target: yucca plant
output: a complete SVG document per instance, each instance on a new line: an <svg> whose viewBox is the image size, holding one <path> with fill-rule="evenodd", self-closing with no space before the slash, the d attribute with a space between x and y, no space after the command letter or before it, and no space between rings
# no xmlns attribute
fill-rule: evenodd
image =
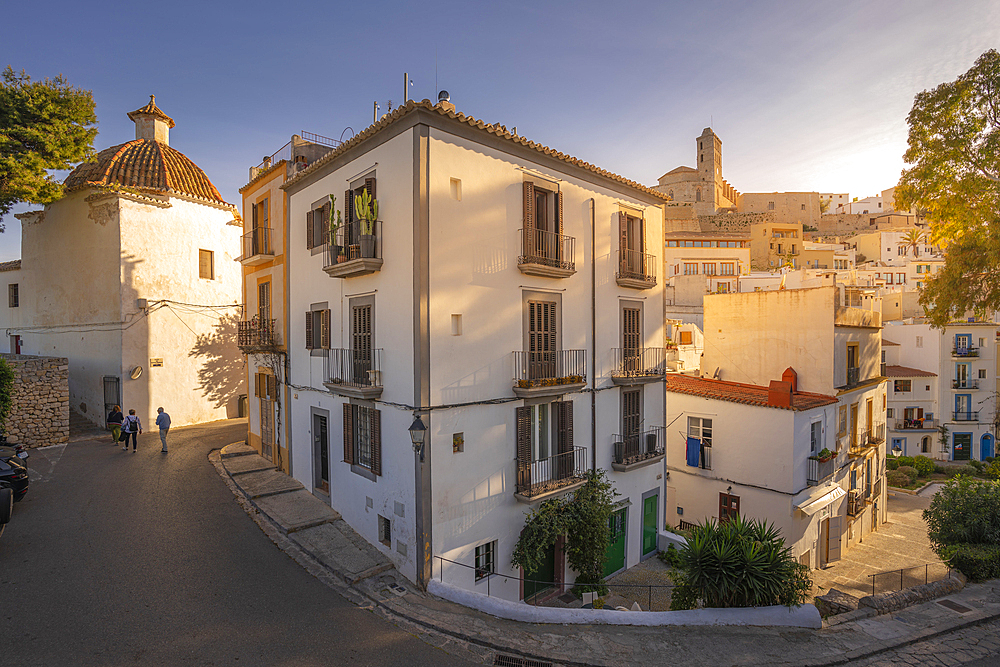
<svg viewBox="0 0 1000 667"><path fill-rule="evenodd" d="M747 519L739 515L722 523L711 520L692 529L686 546L681 547L679 554L680 571L673 576L677 585L672 597L672 609L692 608L700 604L706 607L755 607L781 604L791 606L804 603L811 586L807 567L795 561L779 532L770 522Z"/></svg>

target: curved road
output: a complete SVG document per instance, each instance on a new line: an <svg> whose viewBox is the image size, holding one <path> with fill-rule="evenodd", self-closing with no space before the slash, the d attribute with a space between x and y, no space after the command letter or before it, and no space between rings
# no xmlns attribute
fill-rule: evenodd
<svg viewBox="0 0 1000 667"><path fill-rule="evenodd" d="M124 452L107 437L33 451L29 463L33 480L0 541L0 662L12 665L469 665L345 600L278 550L244 512L207 458L208 451L242 439L247 429L243 419L171 430L169 455L161 455L157 433L140 435L138 453Z"/></svg>

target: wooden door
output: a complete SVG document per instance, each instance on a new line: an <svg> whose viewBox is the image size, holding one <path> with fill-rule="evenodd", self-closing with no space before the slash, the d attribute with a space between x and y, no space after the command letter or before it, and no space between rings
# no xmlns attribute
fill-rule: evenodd
<svg viewBox="0 0 1000 667"><path fill-rule="evenodd" d="M723 493L719 493L719 518L720 522L728 521L730 518L734 518L739 514L740 504L740 500L739 496Z"/></svg>
<svg viewBox="0 0 1000 667"><path fill-rule="evenodd" d="M826 547L827 555L827 562L833 562L841 559L841 546L842 520L842 516L835 516L830 518L827 530L827 543Z"/></svg>
<svg viewBox="0 0 1000 667"><path fill-rule="evenodd" d="M625 568L626 526L627 508L623 508L612 514L609 521L609 528L611 532L611 539L607 550L603 576L607 577Z"/></svg>

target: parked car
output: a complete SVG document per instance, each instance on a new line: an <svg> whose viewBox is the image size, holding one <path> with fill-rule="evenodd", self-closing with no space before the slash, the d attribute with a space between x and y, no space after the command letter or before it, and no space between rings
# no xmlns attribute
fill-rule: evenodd
<svg viewBox="0 0 1000 667"><path fill-rule="evenodd" d="M29 482L27 470L19 457L15 456L5 460L0 460L0 489L6 488L12 490L13 502L19 502L27 493Z"/></svg>
<svg viewBox="0 0 1000 667"><path fill-rule="evenodd" d="M0 536L2 536L5 526L10 520L13 509L13 492L7 488L0 488Z"/></svg>

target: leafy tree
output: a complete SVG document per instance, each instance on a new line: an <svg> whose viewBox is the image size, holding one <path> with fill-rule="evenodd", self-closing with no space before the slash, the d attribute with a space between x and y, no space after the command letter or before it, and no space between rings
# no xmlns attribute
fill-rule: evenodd
<svg viewBox="0 0 1000 667"><path fill-rule="evenodd" d="M75 164L93 157L93 141L97 134L94 101L91 92L70 86L62 76L33 82L25 72L17 73L9 66L3 71L0 83L0 219L17 203L48 204L62 197L62 184L45 171L67 169Z"/></svg>
<svg viewBox="0 0 1000 667"><path fill-rule="evenodd" d="M935 550L939 551L944 546L962 543L1000 545L1000 482L979 480L957 475L945 484L934 496L928 509L924 510L923 517L928 525L928 535Z"/></svg>
<svg viewBox="0 0 1000 667"><path fill-rule="evenodd" d="M904 209L915 207L924 211L932 223L932 242L946 244L945 268L927 281L920 300L935 326L941 326L970 310L1000 309L1000 266L994 261L1000 246L1000 53L990 49L978 59L971 69L954 80L917 95L907 120L909 127L908 148L903 158L911 167L904 170L896 196L897 204Z"/></svg>
<svg viewBox="0 0 1000 667"><path fill-rule="evenodd" d="M807 567L795 560L777 528L765 521L745 519L741 514L723 523L718 523L713 519L692 529L686 545L681 547L679 555L680 570L670 575L676 585L672 593L671 609L690 609L700 603L707 607L742 607L780 605L792 606L804 603L812 586Z"/></svg>

